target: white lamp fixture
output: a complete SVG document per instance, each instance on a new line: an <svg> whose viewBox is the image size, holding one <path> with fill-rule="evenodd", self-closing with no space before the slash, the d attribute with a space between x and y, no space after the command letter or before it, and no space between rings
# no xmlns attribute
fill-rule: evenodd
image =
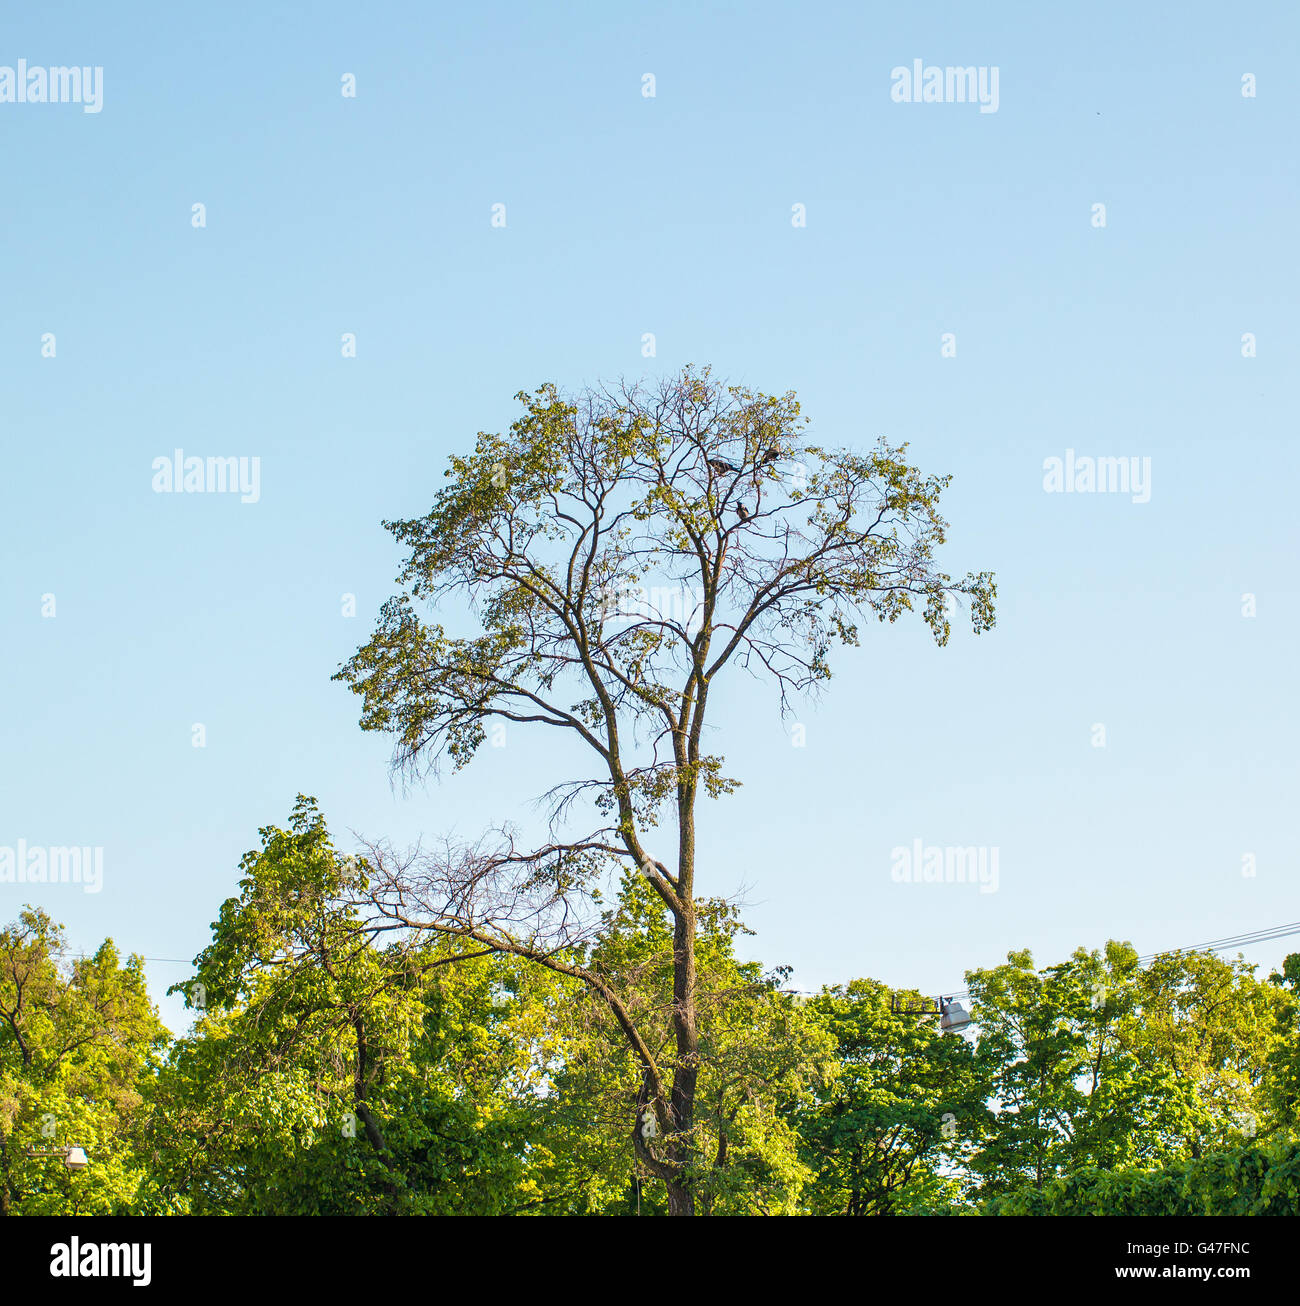
<svg viewBox="0 0 1300 1306"><path fill-rule="evenodd" d="M71 1146L66 1148L50 1150L29 1150L25 1155L35 1158L59 1157L63 1159L66 1168L71 1172L75 1173L83 1170L88 1167L89 1162L84 1149L78 1146Z"/></svg>
<svg viewBox="0 0 1300 1306"><path fill-rule="evenodd" d="M969 1026L971 1019L969 1015L957 1000L940 1000L941 1015L940 1028L943 1033L957 1033Z"/></svg>

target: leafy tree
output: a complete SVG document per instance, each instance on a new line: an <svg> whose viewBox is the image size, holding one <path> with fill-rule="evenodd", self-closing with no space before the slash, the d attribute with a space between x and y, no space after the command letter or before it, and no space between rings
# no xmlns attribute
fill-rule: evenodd
<svg viewBox="0 0 1300 1306"><path fill-rule="evenodd" d="M732 905L718 900L698 903L696 1003L701 1054L694 1125L686 1144L691 1188L701 1214L793 1214L810 1171L798 1155L798 1139L787 1121L789 1107L834 1071L831 1039L778 988L784 972L764 973L760 965L737 960L734 941L743 929ZM656 1158L662 1141L644 1137L649 1091L643 1064L631 1053L607 1004L585 986L573 982L571 998L557 1011L556 1065L543 1103L545 1126L535 1135L540 1186L583 1194L571 1211L610 1213L660 1213L661 1206L643 1184L656 1173L644 1157ZM615 986L639 1030L657 1047L672 1039L671 984L674 934L672 918L643 876L627 875L615 908L605 912L599 939L572 961Z"/></svg>
<svg viewBox="0 0 1300 1306"><path fill-rule="evenodd" d="M1274 1017L1283 996L1254 979L1250 966L1206 953L1167 954L1142 967L1130 945L1110 942L1103 952L1078 950L1068 962L1036 972L1029 952L1010 953L1007 965L967 973L979 1030L978 1056L989 1073L995 1110L987 1141L971 1162L986 1197L1029 1185L1041 1190L1052 1177L1086 1168L1147 1169L1251 1139L1265 1104L1262 1086L1276 1038Z"/></svg>
<svg viewBox="0 0 1300 1306"><path fill-rule="evenodd" d="M884 1215L948 1207L960 1201L962 1186L954 1169L985 1128L987 1086L974 1057L972 1045L960 1036L940 1033L933 1021L892 1010L894 993L875 980L859 979L844 987L826 989L804 1009L836 1039L839 1074L814 1090L810 1100L795 1107L790 1115L802 1139L804 1158L815 1174L804 1195L808 1210L817 1215Z"/></svg>
<svg viewBox="0 0 1300 1306"><path fill-rule="evenodd" d="M696 1124L704 1056L698 999L697 799L726 795L738 782L705 746L708 707L720 677L748 672L771 682L782 706L829 680L832 648L857 643L862 618L892 622L918 605L938 644L948 640L950 598L967 598L975 632L993 625L994 583L987 572L954 581L934 560L946 530L937 503L948 478L923 475L883 441L870 453L839 452L808 441L797 400L715 384L708 371L687 370L655 388L594 389L570 400L548 385L520 398L525 411L505 435L480 433L473 454L452 458L446 487L425 517L385 524L408 552L397 595L386 604L373 636L338 673L363 701L362 726L395 736L395 765L409 774L468 764L495 722L555 731L584 749L594 768L551 789L547 834L525 841L514 831L438 858L403 859L373 848L373 907L380 918L510 954L580 982L604 1003L636 1060L661 1141L652 1149L635 1142L642 1165L662 1181L674 1215L696 1211ZM599 935L598 885L627 866L639 869L673 921L672 981L654 1010L667 1012L672 1032L667 1044L647 1029L614 975L564 959ZM480 633L461 636L419 614L429 603L447 620L476 622Z"/></svg>
<svg viewBox="0 0 1300 1306"><path fill-rule="evenodd" d="M1079 950L1069 963L1036 971L1029 951L1012 952L1005 965L966 974L979 1033L978 1056L989 1075L995 1110L987 1141L972 1163L986 1193L1010 1190L1027 1183L1040 1189L1047 1179L1070 1165L1078 1149L1078 1131L1095 1132L1096 1122L1086 1119L1091 1091L1111 1079L1109 1061L1118 1054L1118 1044L1109 1035L1116 1008L1110 990L1125 992L1122 986L1108 983L1113 970L1127 976L1136 965L1136 953L1111 946L1105 958Z"/></svg>
<svg viewBox="0 0 1300 1306"><path fill-rule="evenodd" d="M1282 1024L1295 1004L1284 990L1254 977L1255 967L1240 958L1225 958L1205 951L1161 955L1133 976L1137 1010L1123 1022L1120 1035L1125 1046L1148 1072L1171 1072L1179 1094L1190 1104L1187 1110L1174 1122L1167 1139L1171 1153L1194 1158L1251 1140L1270 1113L1266 1081L1283 1033Z"/></svg>
<svg viewBox="0 0 1300 1306"><path fill-rule="evenodd" d="M248 1214L498 1213L520 1203L523 1115L511 1107L528 1085L538 1022L526 981L497 957L473 957L448 944L379 947L347 901L350 885L365 869L337 855L315 801L299 797L287 829L262 829L262 848L245 856L240 895L225 902L210 946L197 958L195 978L178 987L206 1009L192 1036L179 1042L160 1079L153 1116L156 1172L149 1200L155 1209Z"/></svg>
<svg viewBox="0 0 1300 1306"><path fill-rule="evenodd" d="M155 1059L168 1036L147 996L142 959L133 955L123 965L112 941L107 939L91 957L71 957L61 928L41 910L30 907L0 933L0 1215L125 1213L144 1177L136 1143ZM30 1156L75 1146L83 1148L91 1164L81 1172L69 1173L58 1157Z"/></svg>

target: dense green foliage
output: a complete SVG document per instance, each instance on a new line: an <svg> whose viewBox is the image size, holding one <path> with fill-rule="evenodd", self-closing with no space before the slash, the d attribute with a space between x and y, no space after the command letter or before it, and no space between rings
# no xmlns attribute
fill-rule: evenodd
<svg viewBox="0 0 1300 1306"><path fill-rule="evenodd" d="M858 980L845 987L825 992L807 1003L803 1010L833 1037L837 1051L837 1074L814 1087L810 1099L791 1112L812 1177L803 1197L808 1210L815 1214L870 1215L943 1207L959 1199L961 1187L947 1172L969 1154L972 1141L984 1132L986 1079L967 1040L939 1033L934 1021L891 1011L891 991L873 980Z"/></svg>
<svg viewBox="0 0 1300 1306"><path fill-rule="evenodd" d="M446 939L392 935L359 917L350 894L367 867L337 855L316 805L302 799L285 829L267 827L184 990L196 1012L190 1031L169 1040L145 993L141 959L121 962L111 941L90 958L68 957L59 928L34 909L0 933L0 1197L5 1213L336 1214L664 1214L664 1190L633 1144L645 1099L642 1074L606 1005L573 977ZM1026 952L968 978L975 1024L967 1037L941 1033L933 1019L894 1010L896 994L867 978L803 999L782 990L783 975L736 957L740 920L725 902L699 902L700 1103L686 1160L700 1214L1300 1214L1300 1148L1295 1127L1299 956L1264 982L1245 963L1193 952L1139 966L1131 947L1117 943L1038 971ZM569 960L618 983L638 1021L658 1039L670 1037L672 921L641 877L628 875L589 943L572 948ZM89 1168L69 1174L56 1158L29 1155L72 1145L87 1149Z"/></svg>
<svg viewBox="0 0 1300 1306"><path fill-rule="evenodd" d="M1196 1159L1175 1162L1158 1171L1123 1170L1115 1171L1091 1167L1052 1180L1043 1188L1025 1187L989 1203L984 1212L991 1215L1072 1216L1103 1215L1167 1216L1300 1215L1300 1145L1293 1140L1237 1148Z"/></svg>
<svg viewBox="0 0 1300 1306"><path fill-rule="evenodd" d="M980 1023L977 1058L987 1068L995 1110L972 1164L983 1197L1045 1186L1056 1177L1086 1170L1150 1169L1233 1146L1286 1123L1281 1107L1280 1049L1294 1045L1296 1008L1293 997L1275 984L1258 982L1247 965L1203 953L1167 955L1142 968L1130 947L1111 942L1103 953L1078 952L1067 962L1037 972L1028 953L1013 953L1002 967L971 972L967 977Z"/></svg>

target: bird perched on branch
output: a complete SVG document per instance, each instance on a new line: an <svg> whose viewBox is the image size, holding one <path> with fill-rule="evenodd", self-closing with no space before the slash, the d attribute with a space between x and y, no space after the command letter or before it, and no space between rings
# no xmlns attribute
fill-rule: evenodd
<svg viewBox="0 0 1300 1306"><path fill-rule="evenodd" d="M759 461L759 465L764 465L776 462L779 458L779 452L775 449L768 449Z"/></svg>
<svg viewBox="0 0 1300 1306"><path fill-rule="evenodd" d="M742 521L747 521L750 517L750 513L743 503L736 504L736 510L737 514Z"/></svg>
<svg viewBox="0 0 1300 1306"><path fill-rule="evenodd" d="M735 467L724 460L715 458L707 459L707 465L711 471L717 474L733 473L737 471Z"/></svg>

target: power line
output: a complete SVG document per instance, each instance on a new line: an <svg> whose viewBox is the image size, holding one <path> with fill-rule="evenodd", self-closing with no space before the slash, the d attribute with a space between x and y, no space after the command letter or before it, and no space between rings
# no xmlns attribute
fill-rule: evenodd
<svg viewBox="0 0 1300 1306"><path fill-rule="evenodd" d="M1179 952L1223 951L1235 947L1281 938L1300 933L1300 921L1215 940L1190 947L1155 953L1139 959L1139 964L1148 964L1161 956L1174 955Z"/></svg>
<svg viewBox="0 0 1300 1306"><path fill-rule="evenodd" d="M1164 950L1138 958L1138 966L1146 966L1161 958L1187 953L1204 952L1219 952L1292 936L1300 933L1300 921L1261 929L1210 941L1206 943ZM956 991L942 990L945 996L953 998L969 998L968 990Z"/></svg>

